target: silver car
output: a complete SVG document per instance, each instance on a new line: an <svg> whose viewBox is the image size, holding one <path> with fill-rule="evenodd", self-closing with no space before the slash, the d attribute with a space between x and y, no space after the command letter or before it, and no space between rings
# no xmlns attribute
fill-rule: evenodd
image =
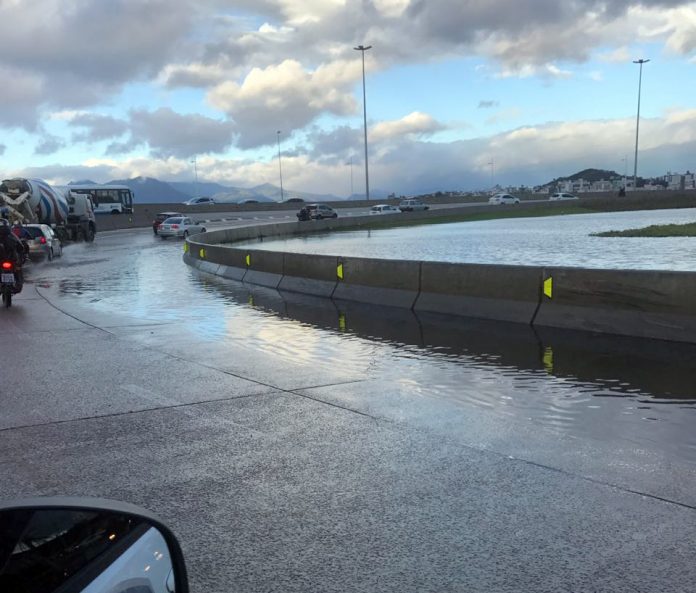
<svg viewBox="0 0 696 593"><path fill-rule="evenodd" d="M170 217L163 221L158 228L157 233L163 240L169 237L181 237L186 238L190 235L206 232L206 228L199 223L195 222L190 217Z"/></svg>
<svg viewBox="0 0 696 593"><path fill-rule="evenodd" d="M493 196L488 200L489 204L495 204L500 205L513 204L511 205L519 204L520 202L519 198L505 193L498 193Z"/></svg>
<svg viewBox="0 0 696 593"><path fill-rule="evenodd" d="M60 240L50 226L45 224L28 224L21 227L21 239L26 242L29 248L29 257L33 259L45 258L50 261L53 257L62 255L62 245Z"/></svg>
<svg viewBox="0 0 696 593"><path fill-rule="evenodd" d="M369 212L370 215L379 215L396 214L400 214L401 210L395 206L384 204L372 206Z"/></svg>
<svg viewBox="0 0 696 593"><path fill-rule="evenodd" d="M403 212L425 211L429 209L429 206L418 199L413 198L407 199L401 201L399 205L399 211Z"/></svg>

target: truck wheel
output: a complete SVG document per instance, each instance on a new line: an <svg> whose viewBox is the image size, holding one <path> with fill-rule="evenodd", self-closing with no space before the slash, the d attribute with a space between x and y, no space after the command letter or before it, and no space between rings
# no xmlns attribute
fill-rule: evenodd
<svg viewBox="0 0 696 593"><path fill-rule="evenodd" d="M120 213L119 212L117 209L112 209L111 212L112 215L116 215Z"/></svg>
<svg viewBox="0 0 696 593"><path fill-rule="evenodd" d="M4 288L2 292L2 300L7 308L10 308L12 303L12 293L11 288Z"/></svg>
<svg viewBox="0 0 696 593"><path fill-rule="evenodd" d="M88 242L93 242L95 238L95 230L90 224L85 231L85 241Z"/></svg>
<svg viewBox="0 0 696 593"><path fill-rule="evenodd" d="M54 256L53 250L52 246L48 251L47 256L48 261L52 261Z"/></svg>

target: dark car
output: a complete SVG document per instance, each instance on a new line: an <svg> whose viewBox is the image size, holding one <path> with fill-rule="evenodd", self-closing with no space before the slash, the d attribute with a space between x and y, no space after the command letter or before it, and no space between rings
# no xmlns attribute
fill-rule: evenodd
<svg viewBox="0 0 696 593"><path fill-rule="evenodd" d="M163 212L157 214L154 219L152 224L153 232L156 236L158 233L158 229L164 220L171 217L182 217L183 215L177 212Z"/></svg>
<svg viewBox="0 0 696 593"><path fill-rule="evenodd" d="M327 205L314 203L315 204L308 204L302 208L307 211L310 219L319 220L326 218L337 218L338 215L334 209Z"/></svg>

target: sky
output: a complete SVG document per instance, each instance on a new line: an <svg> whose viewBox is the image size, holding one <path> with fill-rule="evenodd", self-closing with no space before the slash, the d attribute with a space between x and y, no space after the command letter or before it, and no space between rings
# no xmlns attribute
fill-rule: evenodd
<svg viewBox="0 0 696 593"><path fill-rule="evenodd" d="M38 177L59 185L84 178L99 182L143 176L169 181L207 180L240 187L279 183L278 140L285 189L342 196L364 192L364 153L362 64L357 45L373 46L365 54L370 188L407 195L436 191L485 189L495 185L538 185L592 166L633 174L639 70L633 59L651 59L643 67L638 175L651 176L696 169L696 2L665 0L152 0L0 0L0 71L3 93L0 114L0 175Z"/></svg>

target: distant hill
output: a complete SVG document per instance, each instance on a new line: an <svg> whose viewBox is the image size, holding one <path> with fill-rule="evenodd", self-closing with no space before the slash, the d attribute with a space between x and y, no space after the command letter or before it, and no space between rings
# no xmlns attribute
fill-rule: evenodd
<svg viewBox="0 0 696 593"><path fill-rule="evenodd" d="M255 200L259 202L281 202L280 187L268 183L249 188L231 187L216 183L202 181L196 182L165 182L151 177L137 177L132 179L113 180L104 185L115 184L127 186L133 190L135 197L135 203L180 203L196 196L205 196L214 197L218 202L227 203L235 203L245 200ZM300 198L307 202L341 201L341 198L330 194L316 194L305 192L300 192L283 189L283 199ZM96 184L90 180L71 181L69 185L86 184Z"/></svg>
<svg viewBox="0 0 696 593"><path fill-rule="evenodd" d="M576 173L567 177L561 177L552 181L547 185L552 185L564 181L576 181L580 179L583 179L589 182L595 182L603 180L609 180L613 178L620 177L620 176L616 171L589 168Z"/></svg>
<svg viewBox="0 0 696 593"><path fill-rule="evenodd" d="M148 177L136 177L136 178L125 180L113 180L108 183L113 184L125 185L133 190L135 198L135 203L180 203L188 200L191 196L181 192L174 188L171 184Z"/></svg>

